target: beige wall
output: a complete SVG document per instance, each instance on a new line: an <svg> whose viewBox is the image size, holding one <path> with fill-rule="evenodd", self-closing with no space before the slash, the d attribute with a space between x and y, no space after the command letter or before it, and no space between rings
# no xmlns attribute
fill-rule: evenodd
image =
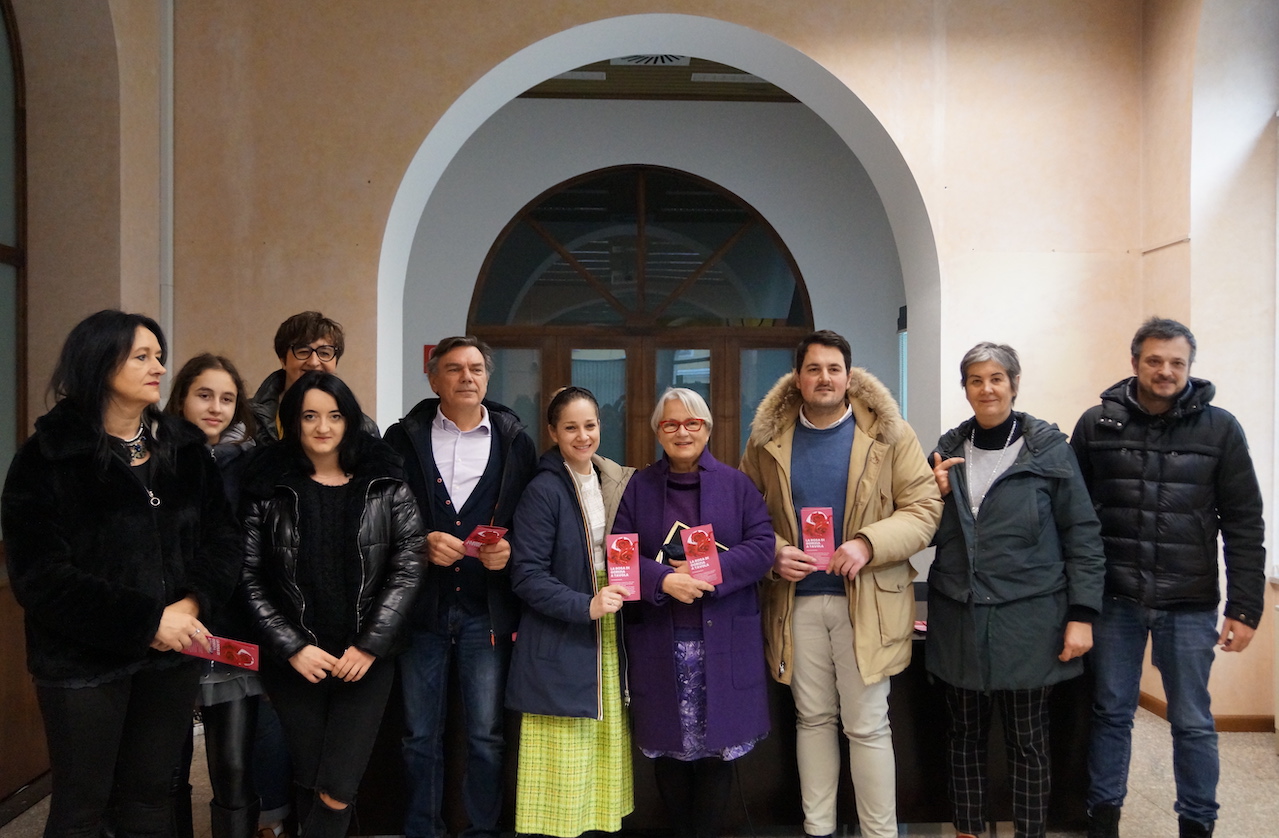
<svg viewBox="0 0 1279 838"><path fill-rule="evenodd" d="M965 349L980 338L1008 341L1023 351L1025 371L1019 406L1069 429L1101 389L1128 373L1127 342L1141 315L1155 311L1189 319L1193 328L1231 346L1229 318L1193 280L1190 245L1176 242L1190 234L1190 119L1198 2L1055 0L1033 3L852 0L840 3L764 4L726 0L432 3L404 0L176 3L175 34L174 355L179 359L206 348L235 357L252 384L276 367L270 338L281 319L304 308L318 308L346 325L348 348L341 370L373 413L378 253L391 202L413 154L447 108L489 69L531 43L572 26L616 15L659 11L713 16L772 36L822 63L883 122L916 178L935 230L941 272L941 366L949 371ZM159 0L15 2L27 60L31 161L31 383L38 391L66 328L89 309L116 304L147 307L159 234L155 149ZM1246 659L1265 682L1237 704L1224 689L1222 713L1273 713L1269 656ZM940 426L949 427L969 414L953 374L943 376ZM1247 429L1270 452L1271 423ZM1251 275L1236 290L1245 298L1257 290ZM1273 320L1256 340L1273 348ZM1259 405L1248 416L1273 418L1273 409Z"/></svg>
<svg viewBox="0 0 1279 838"><path fill-rule="evenodd" d="M85 3L74 0L12 0L23 54L27 96L28 304L28 423L46 410L45 389L63 339L72 326L90 312L121 303L120 88L111 13L106 3Z"/></svg>
<svg viewBox="0 0 1279 838"><path fill-rule="evenodd" d="M380 236L399 179L418 145L446 107L489 68L530 42L572 25L617 14L659 10L716 15L778 37L830 68L882 119L916 174L936 226L943 259L943 359L952 361L977 339L996 336L1028 348L1027 406L1068 425L1100 390L1091 362L1053 377L1035 374L1072 347L1121 343L1136 296L1139 191L1140 9L1137 4L1061 2L1008 9L1001 3L956 4L859 2L838 7L717 3L504 4L496 28L433 4L385 2L374 16L358 3L309 3L304 16L287 4L201 3L178 6L176 58L176 322L184 347L231 350L255 380L273 367L269 337L282 318L301 308L316 307L342 321L350 334L342 369L364 402L371 402L375 314L371 293ZM1027 305L992 332L980 310L989 298ZM1099 315L1088 313L1092 291L1103 289L1117 304ZM1041 318L1073 323L1041 343Z"/></svg>
<svg viewBox="0 0 1279 838"><path fill-rule="evenodd" d="M118 57L120 126L119 137L120 216L120 306L126 310L147 312L163 322L160 310L161 260L161 191L160 78L162 57L160 49L160 10L163 0L111 0L110 6Z"/></svg>

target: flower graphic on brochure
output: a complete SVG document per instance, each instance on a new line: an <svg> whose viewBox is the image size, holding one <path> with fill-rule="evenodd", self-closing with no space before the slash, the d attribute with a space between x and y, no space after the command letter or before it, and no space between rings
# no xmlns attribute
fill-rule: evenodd
<svg viewBox="0 0 1279 838"><path fill-rule="evenodd" d="M828 510L824 508L815 508L808 511L804 519L804 537L809 538L824 538L830 530L831 522L831 516Z"/></svg>
<svg viewBox="0 0 1279 838"><path fill-rule="evenodd" d="M625 564L635 560L637 553L637 546L634 539L627 535L620 535L611 539L608 551L608 561Z"/></svg>

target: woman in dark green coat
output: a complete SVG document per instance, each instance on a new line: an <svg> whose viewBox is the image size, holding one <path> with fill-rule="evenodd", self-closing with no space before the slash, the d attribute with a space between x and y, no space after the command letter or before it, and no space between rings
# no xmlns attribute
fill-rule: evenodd
<svg viewBox="0 0 1279 838"><path fill-rule="evenodd" d="M1019 383L1020 361L1012 347L983 342L971 349L961 361L961 381L975 416L941 436L931 462L945 505L935 542L938 552L929 573L927 670L943 683L950 717L950 789L956 827L960 836L978 836L985 830L986 748L992 704L999 703L1009 755L1016 838L1036 838L1045 835L1050 786L1048 742L1048 699L1052 685L1083 673L1082 655L1092 646L1091 621L1100 610L1104 576L1104 558L1099 524L1067 439L1055 426L1012 409Z"/></svg>

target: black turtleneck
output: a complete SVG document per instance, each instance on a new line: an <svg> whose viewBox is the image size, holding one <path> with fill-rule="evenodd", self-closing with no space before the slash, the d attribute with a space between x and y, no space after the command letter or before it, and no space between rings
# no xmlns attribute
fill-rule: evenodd
<svg viewBox="0 0 1279 838"><path fill-rule="evenodd" d="M989 429L982 428L974 417L973 422L974 426L973 443L976 448L984 450L1000 450L1013 443L1023 435L1025 424L1025 415L1011 411L1009 416L1001 424ZM1011 427L1016 423L1016 428Z"/></svg>

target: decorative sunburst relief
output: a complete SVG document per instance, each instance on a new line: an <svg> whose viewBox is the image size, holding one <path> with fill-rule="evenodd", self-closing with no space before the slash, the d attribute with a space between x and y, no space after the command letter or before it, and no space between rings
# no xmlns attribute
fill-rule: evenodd
<svg viewBox="0 0 1279 838"><path fill-rule="evenodd" d="M688 66L691 59L687 56L664 54L654 55L634 55L611 58L610 64L616 66Z"/></svg>

